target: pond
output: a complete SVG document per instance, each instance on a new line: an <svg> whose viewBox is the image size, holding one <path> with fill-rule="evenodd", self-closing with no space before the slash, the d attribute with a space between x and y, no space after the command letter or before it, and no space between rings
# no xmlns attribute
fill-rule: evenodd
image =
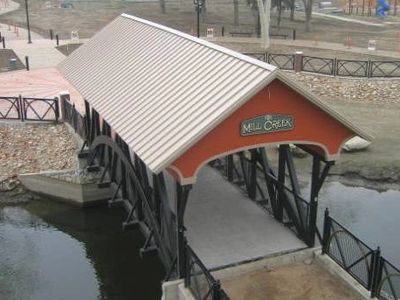
<svg viewBox="0 0 400 300"><path fill-rule="evenodd" d="M4 206L0 208L0 299L9 300L28 299L32 300L117 299L160 299L161 295L160 283L165 275L161 264L156 256L147 256L142 260L139 255L139 249L144 243L142 236L136 231L122 232L121 225L125 214L122 208L90 208L83 210L59 203L35 200L21 206Z"/></svg>
<svg viewBox="0 0 400 300"><path fill-rule="evenodd" d="M120 229L125 216L123 209L102 207L83 209L75 208L64 204L42 200L33 200L26 204L0 207L0 299L9 300L28 299L32 300L119 299L144 299L149 300L161 298L161 282L165 275L161 264L156 256L147 256L142 260L139 255L139 250L145 241L137 230L125 232ZM398 214L400 210L400 192L394 191L380 192L363 188L351 187L335 182L327 182L321 192L319 207L319 223L322 223L323 210L328 206L332 216L348 228L356 235L372 247L381 246L383 255L395 265L400 266L400 247Z"/></svg>

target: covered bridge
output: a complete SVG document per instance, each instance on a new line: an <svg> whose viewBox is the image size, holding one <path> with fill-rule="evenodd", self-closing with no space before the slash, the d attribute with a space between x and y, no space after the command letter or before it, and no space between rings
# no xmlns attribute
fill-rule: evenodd
<svg viewBox="0 0 400 300"><path fill-rule="evenodd" d="M344 142L357 135L368 140L372 138L273 66L170 28L128 15L123 14L113 21L59 65L59 69L65 77L81 94L85 100L87 128L86 137L91 154L90 163L99 165L115 184L116 192L112 201L123 202L129 211L126 226L138 224L147 238L143 251L157 250L169 273L181 277L191 270L186 270L186 254L185 229L189 229L189 243L194 244L208 267L218 267L276 253L314 245L316 232L317 202L318 193L331 166L338 157ZM302 197L289 144L294 144L313 156L310 197L306 200ZM246 203L256 203L272 213L264 231L257 226L266 222L266 213L258 220ZM266 146L279 145L276 168L272 167ZM224 197L231 190L227 185L236 184L245 191L246 197L238 195L235 191ZM241 217L229 218L235 207L247 224L240 227ZM208 231L201 231L199 227L208 226L216 219L223 220ZM232 239L243 239L244 245L228 250L233 247ZM186 203L190 209L191 198L198 205L192 207L189 215L185 216ZM245 241L257 230L261 230L255 240ZM223 238L218 246L212 242L216 235ZM204 211L202 203L210 203L209 211ZM270 237L266 233L271 228L275 228ZM241 228L250 230L240 236ZM280 223L292 228L292 233ZM257 242L266 246L257 248ZM195 189L202 180L201 188ZM276 146L269 152L276 152Z"/></svg>

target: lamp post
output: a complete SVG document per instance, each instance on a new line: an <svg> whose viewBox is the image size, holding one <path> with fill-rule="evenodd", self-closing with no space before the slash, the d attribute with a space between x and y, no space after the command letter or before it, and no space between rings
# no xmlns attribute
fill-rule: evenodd
<svg viewBox="0 0 400 300"><path fill-rule="evenodd" d="M197 36L199 39L200 35L200 15L201 9L203 5L203 0L194 0L194 5L196 6L197 18Z"/></svg>
<svg viewBox="0 0 400 300"><path fill-rule="evenodd" d="M28 38L28 42L29 44L32 43L31 36L30 28L29 17L28 0L25 0L26 17L27 22Z"/></svg>

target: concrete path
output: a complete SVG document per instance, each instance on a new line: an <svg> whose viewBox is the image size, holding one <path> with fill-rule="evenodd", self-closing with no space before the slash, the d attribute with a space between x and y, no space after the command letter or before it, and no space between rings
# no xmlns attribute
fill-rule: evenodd
<svg viewBox="0 0 400 300"><path fill-rule="evenodd" d="M295 46L302 47L338 51L340 51L358 54L377 55L375 56L389 57L393 58L400 59L400 51L393 51L379 50L371 51L366 48L354 47L348 48L348 46L339 43L335 43L316 41L318 42L307 40L293 40L271 39L271 45L285 45L293 47L293 54L296 50ZM260 39L253 37L249 38L245 37L235 37L226 36L222 37L215 37L210 39L203 38L212 42L232 44L260 44Z"/></svg>
<svg viewBox="0 0 400 300"><path fill-rule="evenodd" d="M200 172L197 183L193 187L188 201L185 219L189 243L208 268L215 268L288 252L297 250L307 247L304 243L298 239L292 231L276 221L273 217L263 210L243 194L241 190L227 181L216 170L206 165Z"/></svg>
<svg viewBox="0 0 400 300"><path fill-rule="evenodd" d="M84 102L82 97L68 81L64 79L57 69L53 68L46 69L41 69L29 71L24 70L0 73L1 97L15 97L19 95L28 97L51 98L58 97L61 92L67 91L71 94L71 99L76 105L78 109L82 112L84 111ZM2 108L2 106L0 102L0 112Z"/></svg>
<svg viewBox="0 0 400 300"><path fill-rule="evenodd" d="M14 50L19 59L25 64L25 56L29 57L30 70L33 70L43 68L55 67L59 63L66 57L63 54L55 48L56 44L54 40L44 39L38 34L31 32L31 38L33 42L29 45L27 30L22 28L17 28L17 31L14 26L9 26L5 24L0 24L0 31L6 42L6 48Z"/></svg>
<svg viewBox="0 0 400 300"><path fill-rule="evenodd" d="M353 19L340 16L332 15L323 13L313 12L313 16L316 16L325 18L329 18L338 20L346 22L355 23L365 25L367 26L384 27L385 25L381 23L378 23L367 21Z"/></svg>

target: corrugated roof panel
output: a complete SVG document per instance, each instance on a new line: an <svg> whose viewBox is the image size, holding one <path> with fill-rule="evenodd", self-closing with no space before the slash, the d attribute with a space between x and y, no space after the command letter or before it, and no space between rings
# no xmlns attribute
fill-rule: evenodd
<svg viewBox="0 0 400 300"><path fill-rule="evenodd" d="M127 15L121 15L68 57L58 68L65 76L123 139L154 173L161 171L263 87L274 77L273 72L277 68L235 52L166 27Z"/></svg>

